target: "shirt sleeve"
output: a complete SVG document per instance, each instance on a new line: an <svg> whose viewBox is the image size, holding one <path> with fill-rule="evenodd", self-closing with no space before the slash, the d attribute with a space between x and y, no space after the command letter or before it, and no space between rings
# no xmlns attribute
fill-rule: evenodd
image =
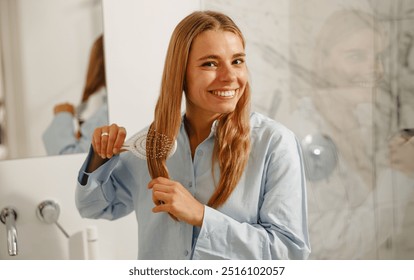
<svg viewBox="0 0 414 280"><path fill-rule="evenodd" d="M70 113L66 112L62 112L55 115L52 121L43 134L42 138L46 151L48 155L57 155L62 154L66 147L71 146L78 141L75 136L74 123L74 118Z"/></svg>
<svg viewBox="0 0 414 280"><path fill-rule="evenodd" d="M74 118L69 112L62 112L55 115L52 121L43 134L43 142L48 155L57 155L79 153L84 153L88 152L92 137L92 133L96 127L102 126L108 124L108 115L107 106L104 106L96 112L92 117L84 122L81 127L81 135L80 139L75 138Z"/></svg>
<svg viewBox="0 0 414 280"><path fill-rule="evenodd" d="M100 218L104 219L113 220L125 216L133 211L133 200L131 192L127 185L131 181L129 172L127 168L122 168L122 163L119 159L119 155L114 156L107 162L91 173L86 173L85 171L92 154L92 149L90 149L88 156L86 160L79 171L78 180L75 196L76 206L81 216L85 218L91 218L96 219ZM83 176L88 176L85 186L81 184ZM110 176L117 170L117 176ZM119 176L124 179L118 181Z"/></svg>
<svg viewBox="0 0 414 280"><path fill-rule="evenodd" d="M193 259L304 259L308 258L310 251L307 222L306 185L301 150L298 141L294 138L279 144L283 146L282 151L280 148L271 154L268 161L263 196L263 201L259 207L259 219L256 224L241 223L229 216L205 205L205 211L203 223L193 251Z"/></svg>

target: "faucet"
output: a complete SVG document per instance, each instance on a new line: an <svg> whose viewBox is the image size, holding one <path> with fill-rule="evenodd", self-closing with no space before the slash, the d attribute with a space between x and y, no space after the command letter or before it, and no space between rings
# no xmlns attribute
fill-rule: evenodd
<svg viewBox="0 0 414 280"><path fill-rule="evenodd" d="M7 234L8 252L10 256L16 256L18 252L17 243L17 230L15 224L15 222L17 218L17 214L13 207L7 207L3 208L0 214L0 221L6 225Z"/></svg>

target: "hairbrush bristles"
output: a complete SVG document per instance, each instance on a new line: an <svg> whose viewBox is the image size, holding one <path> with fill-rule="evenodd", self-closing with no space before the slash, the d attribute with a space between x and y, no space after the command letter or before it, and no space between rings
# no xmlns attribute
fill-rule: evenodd
<svg viewBox="0 0 414 280"><path fill-rule="evenodd" d="M122 148L126 150L130 151L136 156L142 159L147 160L147 154L146 152L147 146L150 147L150 150L156 150L148 158L154 159L166 157L171 157L175 153L177 146L177 142L172 140L167 136L152 129L139 132L132 137L126 142L124 144Z"/></svg>

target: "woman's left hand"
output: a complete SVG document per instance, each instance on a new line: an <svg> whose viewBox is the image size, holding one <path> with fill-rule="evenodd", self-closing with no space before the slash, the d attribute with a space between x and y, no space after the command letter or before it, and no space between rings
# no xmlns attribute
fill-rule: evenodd
<svg viewBox="0 0 414 280"><path fill-rule="evenodd" d="M178 182L162 177L158 177L158 178L151 180L148 185L148 189L152 189L152 197L156 206L151 210L155 213L166 212L170 214L179 220L195 226L201 226L203 221L204 213L204 205L195 199L190 192L186 189Z"/></svg>

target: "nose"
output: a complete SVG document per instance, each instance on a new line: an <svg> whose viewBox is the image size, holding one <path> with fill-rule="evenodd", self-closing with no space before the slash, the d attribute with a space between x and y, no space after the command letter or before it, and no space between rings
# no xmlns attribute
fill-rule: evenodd
<svg viewBox="0 0 414 280"><path fill-rule="evenodd" d="M219 79L220 81L225 82L233 81L235 80L237 76L235 70L236 69L233 69L232 65L223 64L219 69L218 73Z"/></svg>
<svg viewBox="0 0 414 280"><path fill-rule="evenodd" d="M378 80L382 79L382 78L384 74L384 67L381 55L379 54L373 53L368 56L366 60L363 61L363 64L361 64L361 70L363 70L366 76L372 78L370 79Z"/></svg>
<svg viewBox="0 0 414 280"><path fill-rule="evenodd" d="M383 78L384 74L384 67L382 59L380 55L373 54L370 58L366 63L365 68L366 73L372 76L372 79L377 80L377 81Z"/></svg>

